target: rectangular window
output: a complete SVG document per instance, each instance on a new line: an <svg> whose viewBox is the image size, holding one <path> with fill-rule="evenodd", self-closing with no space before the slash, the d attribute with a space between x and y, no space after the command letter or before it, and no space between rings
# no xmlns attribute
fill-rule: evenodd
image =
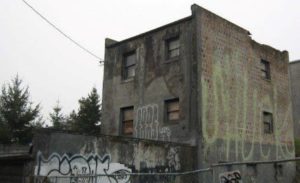
<svg viewBox="0 0 300 183"><path fill-rule="evenodd" d="M167 59L169 59L177 57L180 55L180 44L179 37L177 37L169 39L166 41L167 45Z"/></svg>
<svg viewBox="0 0 300 183"><path fill-rule="evenodd" d="M175 99L173 99L165 101L166 111L166 120L169 121L175 121L179 120L179 115L180 111L179 104L179 99L177 98Z"/></svg>
<svg viewBox="0 0 300 183"><path fill-rule="evenodd" d="M131 52L129 53L128 53L124 55L123 70L123 79L127 79L131 78L135 76L136 59L136 55L135 52Z"/></svg>
<svg viewBox="0 0 300 183"><path fill-rule="evenodd" d="M133 122L134 116L133 112L134 110L133 106L130 107L122 108L121 111L122 130L122 134L125 135L133 135Z"/></svg>
<svg viewBox="0 0 300 183"><path fill-rule="evenodd" d="M269 133L273 133L273 118L272 113L266 112L264 110L263 115L263 121L264 129L264 133L271 134Z"/></svg>
<svg viewBox="0 0 300 183"><path fill-rule="evenodd" d="M270 68L270 64L269 62L265 60L261 60L261 65L262 69L261 67L262 74L264 78L270 80L271 78Z"/></svg>

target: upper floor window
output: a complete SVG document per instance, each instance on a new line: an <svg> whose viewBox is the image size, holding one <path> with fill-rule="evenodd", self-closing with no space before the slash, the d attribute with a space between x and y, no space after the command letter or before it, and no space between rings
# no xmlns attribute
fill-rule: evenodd
<svg viewBox="0 0 300 183"><path fill-rule="evenodd" d="M131 107L122 108L121 111L121 118L122 134L125 135L132 135L133 133L133 121L134 117L133 113L134 109L133 106L129 106Z"/></svg>
<svg viewBox="0 0 300 183"><path fill-rule="evenodd" d="M264 129L264 133L269 133L267 134L273 133L273 118L272 113L264 111L263 114L263 121Z"/></svg>
<svg viewBox="0 0 300 183"><path fill-rule="evenodd" d="M166 120L169 121L175 121L179 120L179 114L180 110L179 105L179 99L177 98L175 99L167 100L165 101L166 111Z"/></svg>
<svg viewBox="0 0 300 183"><path fill-rule="evenodd" d="M261 60L261 68L262 66L261 70L264 78L270 80L271 78L270 68L270 64L269 62L265 60Z"/></svg>
<svg viewBox="0 0 300 183"><path fill-rule="evenodd" d="M179 37L173 37L175 38L171 38L166 41L167 49L167 59L169 59L177 57L180 55L180 44Z"/></svg>
<svg viewBox="0 0 300 183"><path fill-rule="evenodd" d="M135 52L131 52L129 53L128 53L124 55L123 66L123 79L127 79L131 78L135 76L136 59L136 54Z"/></svg>

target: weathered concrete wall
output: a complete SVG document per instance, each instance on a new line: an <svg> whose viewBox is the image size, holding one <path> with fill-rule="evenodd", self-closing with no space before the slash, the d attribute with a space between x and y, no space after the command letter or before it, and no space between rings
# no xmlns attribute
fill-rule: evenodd
<svg viewBox="0 0 300 183"><path fill-rule="evenodd" d="M189 146L171 143L156 142L148 140L144 140L120 137L106 136L101 136L97 137L63 133L59 132L43 131L34 136L34 141L33 156L37 157L31 170L33 175L48 176L92 175L97 174L107 174L137 172L178 172L191 170L195 169L195 164L193 159L187 157L195 157L195 148ZM152 182L160 182L160 177L140 177L140 179L151 179ZM119 183L127 181L129 177L120 177ZM109 182L107 177L102 177L102 182ZM176 177L176 181L182 181L180 177ZM137 178L138 182L144 182L138 178Z"/></svg>
<svg viewBox="0 0 300 183"><path fill-rule="evenodd" d="M291 87L293 110L294 128L294 132L296 141L299 146L300 146L300 61L294 61L289 64L290 81ZM300 154L297 155L300 156Z"/></svg>
<svg viewBox="0 0 300 183"><path fill-rule="evenodd" d="M28 163L32 160L30 156L29 155L31 147L32 146L16 145L14 144L10 145L6 145L0 144L0 182L3 183L19 183L23 182L25 177L30 175L30 170L29 172L27 168Z"/></svg>
<svg viewBox="0 0 300 183"><path fill-rule="evenodd" d="M285 51L281 52L268 46L259 44L252 40L247 31L196 5L192 7L194 16L197 20L197 46L198 72L199 76L198 84L201 88L201 94L198 99L200 104L199 111L202 116L199 122L201 127L199 132L203 139L199 145L199 163L201 167L214 163L222 162L262 160L282 159L294 157L294 151L293 128L290 97L288 79L288 53ZM267 134L263 132L263 111L267 111L273 113L273 133ZM294 163L289 163L284 166L285 172L283 182L292 182L294 171ZM262 75L261 59L269 61L271 69L271 80L266 80ZM274 167L272 164L263 174L269 176L268 182L273 182L275 173ZM259 182L266 182L261 178L253 177ZM242 172L242 167L240 167L241 174L244 175L248 172Z"/></svg>
<svg viewBox="0 0 300 183"><path fill-rule="evenodd" d="M195 117L192 118L190 113L195 107L192 101L194 93L190 93L192 89L190 85L191 75L190 69L193 57L194 27L190 18L187 18L147 33L116 44L112 46L107 46L105 53L105 62L103 92L103 112L102 133L113 135L121 135L120 130L120 108L128 106L134 106L135 117L134 122L134 137L157 140L193 143L195 139L191 137L195 128ZM123 81L121 75L123 54L126 52L136 50L137 57L136 74L134 78L128 81ZM179 97L180 113L180 120L174 123L169 123L165 121L165 110L164 101L168 99ZM178 59L166 60L166 39L178 34L180 41L180 55ZM107 44L111 44L111 40L107 40Z"/></svg>

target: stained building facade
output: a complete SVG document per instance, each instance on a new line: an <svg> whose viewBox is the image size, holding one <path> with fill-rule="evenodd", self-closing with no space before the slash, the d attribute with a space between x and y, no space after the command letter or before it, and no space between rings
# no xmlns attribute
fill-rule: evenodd
<svg viewBox="0 0 300 183"><path fill-rule="evenodd" d="M13 145L0 145L0 183L15 183L52 182L58 183L73 182L130 183L195 183L204 182L223 183L238 182L249 183L254 182L259 183L272 182L291 183L295 178L295 162L276 161L295 158L292 109L288 70L289 62L288 53L254 41L248 31L232 23L197 5L192 5L190 16L147 32L119 42L106 38L106 44L104 68L102 134L95 136L75 132L41 129L35 132L31 145L20 147ZM298 76L296 71L290 70L291 76ZM292 92L298 86L296 81L292 86Z"/></svg>
<svg viewBox="0 0 300 183"><path fill-rule="evenodd" d="M290 80L291 88L292 99L293 109L294 129L295 141L297 153L295 154L298 156L300 156L299 151L300 153L300 60L295 60L297 61L290 62L289 67Z"/></svg>
<svg viewBox="0 0 300 183"><path fill-rule="evenodd" d="M294 144L292 110L288 71L288 65L289 59L287 51L280 51L267 45L258 43L252 39L249 31L224 19L205 9L196 5L192 5L192 15L158 28L119 42L111 39L106 39L105 61L103 92L103 112L102 133L112 135L179 143L191 145L197 148L197 168L205 168L214 163L226 162L288 159L295 157ZM250 170L251 177L259 182L266 182L280 181L283 176L286 183L292 180L295 168L293 163L287 163L278 167L270 166L268 171L261 173L267 167L239 167L247 176Z"/></svg>

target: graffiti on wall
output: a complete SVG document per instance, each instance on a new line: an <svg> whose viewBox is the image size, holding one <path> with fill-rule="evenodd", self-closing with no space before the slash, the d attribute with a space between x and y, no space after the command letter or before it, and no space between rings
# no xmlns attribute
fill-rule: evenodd
<svg viewBox="0 0 300 183"><path fill-rule="evenodd" d="M242 178L240 172L241 171L236 170L234 171L226 172L219 174L219 177L220 183L242 183Z"/></svg>
<svg viewBox="0 0 300 183"><path fill-rule="evenodd" d="M168 166L173 168L176 172L177 171L181 169L180 159L179 158L178 148L176 147L170 147L170 148L167 155L168 165Z"/></svg>
<svg viewBox="0 0 300 183"><path fill-rule="evenodd" d="M38 152L37 157L37 164L35 168L35 175L38 176L56 177L57 176L61 177L65 176L71 178L70 182L91 182L94 180L93 177L88 177L95 175L103 175L97 177L97 182L110 183L114 182L119 183L124 183L128 182L130 177L125 173L130 173L131 169L128 168L122 164L116 163L112 163L110 155L107 154L102 157L96 154L92 154L85 156L78 154L71 156L65 154L62 156L56 153L51 154L48 159L44 158L41 152ZM70 177L71 176L79 176L77 177Z"/></svg>
<svg viewBox="0 0 300 183"><path fill-rule="evenodd" d="M136 112L135 129L134 127L136 137L141 138L157 140L170 141L171 135L171 131L169 127L162 127L158 119L159 117L159 108L157 104L151 104L137 108Z"/></svg>
<svg viewBox="0 0 300 183"><path fill-rule="evenodd" d="M253 87L253 85L258 85L259 79L263 80L260 76L258 80L251 78L250 80L250 75L257 75L260 70L259 65L249 67L244 66L248 62L242 63L238 62L243 58L238 51L230 53L225 51L220 53L219 48L211 59L212 63L206 63L204 70L211 67L211 74L206 73L201 77L202 89L202 104L203 108L202 115L202 119L203 125L202 132L206 145L204 150L207 155L210 151L210 148L215 148L218 140L222 140L222 147L219 151L223 159L228 160L251 160L255 158L269 159L271 152L271 146L275 147L276 154L276 158L290 158L294 156L292 123L290 102L283 100L282 95L288 95L282 93L278 94L282 86L276 85L276 79L273 80L271 84L267 82L270 92L266 93L261 90L262 87ZM262 112L267 109L273 113L273 133L269 134L265 134L263 130L264 128ZM218 55L223 55L221 61ZM258 152L260 157L256 156ZM254 71L249 69L250 68L254 69Z"/></svg>
<svg viewBox="0 0 300 183"><path fill-rule="evenodd" d="M166 160L167 160L165 164L163 166L162 164L160 165L150 166L146 163L148 162L141 162L140 168L140 172L143 173L167 173L176 172L180 171L181 167L180 159L179 156L179 152L178 147L170 147L167 153ZM139 178L139 182L152 183L159 183L174 182L176 178L176 176L162 175L158 176L140 176Z"/></svg>

